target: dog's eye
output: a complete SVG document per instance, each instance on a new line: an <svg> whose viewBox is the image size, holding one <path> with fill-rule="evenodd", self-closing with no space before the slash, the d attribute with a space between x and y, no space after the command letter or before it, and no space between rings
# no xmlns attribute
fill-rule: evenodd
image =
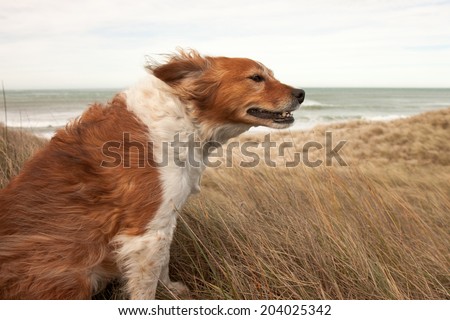
<svg viewBox="0 0 450 320"><path fill-rule="evenodd" d="M264 81L264 78L261 76L257 74L251 76L248 78L256 82L260 82Z"/></svg>

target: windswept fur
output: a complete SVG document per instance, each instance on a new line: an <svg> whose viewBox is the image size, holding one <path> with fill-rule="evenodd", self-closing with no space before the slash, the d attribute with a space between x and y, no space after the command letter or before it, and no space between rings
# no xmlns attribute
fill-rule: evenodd
<svg viewBox="0 0 450 320"><path fill-rule="evenodd" d="M103 284L99 282L98 273L108 281L116 272L112 254L114 250L111 241L116 234L136 235L145 231L145 226L154 215L161 201L162 191L159 182L159 171L148 168L138 168L139 158L144 156L133 149L128 149L131 162L130 168L103 168L99 166L103 158L101 148L105 141L122 141L122 132L132 132L134 140L147 143L148 130L132 113L127 110L122 97L117 96L108 107L93 105L77 120L58 132L47 146L26 163L21 172L0 194L0 297L11 299L69 299L88 298ZM148 196L140 195L142 189L147 190Z"/></svg>

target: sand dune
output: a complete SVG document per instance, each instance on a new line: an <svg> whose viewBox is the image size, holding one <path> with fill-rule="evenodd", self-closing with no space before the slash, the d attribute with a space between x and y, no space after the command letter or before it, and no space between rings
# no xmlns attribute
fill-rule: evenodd
<svg viewBox="0 0 450 320"><path fill-rule="evenodd" d="M183 280L192 290L193 298L202 299L450 299L450 108L390 122L354 122L317 127L307 132L286 131L272 134L271 141L292 142L293 146L284 159L275 153L277 168L272 168L262 163L255 168L243 168L235 165L244 159L236 149L232 168L208 168L202 183L202 193L192 197L181 214L173 246L171 271L173 278ZM24 133L9 131L9 148L5 148L3 128L0 132L0 184L5 185L10 176L16 174L23 162L43 141ZM326 166L326 148L311 151L310 160L324 160L323 164L313 168L306 166L303 162L292 168L285 168L281 165L296 152L303 153L305 144L314 141L325 146L327 131L331 132L334 144L339 141L347 141L339 153L348 165L343 167L334 158L330 166ZM101 293L100 298L114 298L121 297L116 285ZM263 141L264 135L245 135L238 141ZM261 156L264 151L259 149L254 152ZM162 290L160 297L170 298Z"/></svg>

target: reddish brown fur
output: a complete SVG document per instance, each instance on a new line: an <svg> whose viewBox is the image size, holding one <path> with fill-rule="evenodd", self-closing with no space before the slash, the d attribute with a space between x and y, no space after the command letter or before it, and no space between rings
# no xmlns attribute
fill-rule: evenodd
<svg viewBox="0 0 450 320"><path fill-rule="evenodd" d="M59 130L53 139L25 165L22 171L0 194L0 298L17 299L75 299L90 298L95 283L91 283L90 274L93 269L101 273L114 273L114 266L111 261L112 249L109 242L117 233L140 234L160 204L161 192L157 170L148 165L144 168L138 168L138 163L144 163L142 157L152 158L151 151L146 147L147 155L140 154L136 148L130 148L130 168L124 171L121 166L114 168L103 168L99 166L105 158L100 150L106 141L122 141L122 132L129 132L132 139L146 146L148 139L148 129L126 109L124 98L118 95L109 106L94 105L75 122L63 130Z"/></svg>

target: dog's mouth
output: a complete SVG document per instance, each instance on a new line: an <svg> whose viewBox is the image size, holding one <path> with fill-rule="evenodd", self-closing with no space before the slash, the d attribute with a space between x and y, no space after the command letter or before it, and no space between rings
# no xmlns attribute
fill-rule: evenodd
<svg viewBox="0 0 450 320"><path fill-rule="evenodd" d="M273 122L283 124L290 124L294 122L294 120L295 120L291 111L274 112L259 108L251 108L247 110L248 114L257 118L264 119L272 120Z"/></svg>

